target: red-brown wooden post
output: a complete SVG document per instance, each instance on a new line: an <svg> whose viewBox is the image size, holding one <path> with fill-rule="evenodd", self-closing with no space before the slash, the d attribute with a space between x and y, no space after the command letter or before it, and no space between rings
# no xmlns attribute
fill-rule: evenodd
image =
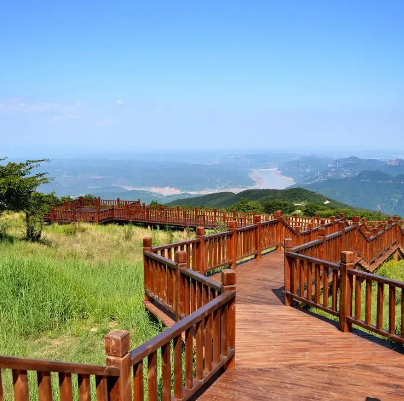
<svg viewBox="0 0 404 401"><path fill-rule="evenodd" d="M222 341L221 354L226 357L229 350L235 350L236 326L236 297L228 304L224 306L227 308L227 324L224 325L227 326L226 341ZM222 292L231 291L236 291L236 271L229 269L225 269L221 271ZM235 355L228 360L224 366L225 370L233 370L235 367ZM226 315L226 313L222 313L222 317Z"/></svg>
<svg viewBox="0 0 404 401"><path fill-rule="evenodd" d="M180 319L180 315L185 312L185 294L181 271L182 268L187 268L187 251L175 251L176 273L176 300L177 298L176 307L176 321L178 322Z"/></svg>
<svg viewBox="0 0 404 401"><path fill-rule="evenodd" d="M104 340L105 344L105 351L107 355L106 364L120 369L120 373L119 377L114 377L108 378L108 387L110 390L110 399L117 401L131 401L132 395L132 391L131 387L132 383L132 376L131 372L132 368L130 354L129 355L130 345L130 337L128 331L114 330L106 335Z"/></svg>
<svg viewBox="0 0 404 401"><path fill-rule="evenodd" d="M118 196L117 201L117 208L120 208L121 204L120 202L120 198Z"/></svg>
<svg viewBox="0 0 404 401"><path fill-rule="evenodd" d="M399 224L399 218L398 216L394 216L395 229L394 233L395 231L395 239L399 240L399 229L400 231Z"/></svg>
<svg viewBox="0 0 404 401"><path fill-rule="evenodd" d="M193 270L197 271L203 275L204 275L206 267L206 257L205 236L205 228L203 227L197 227L196 232L196 238L198 242L196 244L196 266L193 266Z"/></svg>
<svg viewBox="0 0 404 401"><path fill-rule="evenodd" d="M261 217L260 215L256 215L252 218L254 219L255 231L255 243L256 257L257 259L261 258L261 253L262 249L261 244Z"/></svg>
<svg viewBox="0 0 404 401"><path fill-rule="evenodd" d="M345 241L345 225L344 221L340 221L338 225L338 230L341 234L340 239L340 250L341 252L345 250L346 250L345 247L346 246Z"/></svg>
<svg viewBox="0 0 404 401"><path fill-rule="evenodd" d="M214 213L214 219L213 223L215 227L217 223L217 210L215 207L213 211Z"/></svg>
<svg viewBox="0 0 404 401"><path fill-rule="evenodd" d="M152 248L152 238L150 237L146 237L144 238L143 239L143 252L144 258L143 256L144 262L144 282L145 296L145 300L151 301L150 300L152 299L146 294L146 290L151 290L151 267L149 264L149 260L145 257L144 253L146 252L150 252Z"/></svg>
<svg viewBox="0 0 404 401"><path fill-rule="evenodd" d="M195 223L194 221L195 226L198 226L199 223L198 218L198 207L195 207L195 212L194 210L195 215L195 219L194 217Z"/></svg>
<svg viewBox="0 0 404 401"><path fill-rule="evenodd" d="M78 208L82 208L82 198L80 195L78 198Z"/></svg>
<svg viewBox="0 0 404 401"><path fill-rule="evenodd" d="M238 241L237 234L237 224L235 221L231 221L227 224L229 224L229 228L232 234L231 237L230 256L231 254L231 266L230 264L231 269L235 270L236 269L237 257L237 245Z"/></svg>
<svg viewBox="0 0 404 401"><path fill-rule="evenodd" d="M334 233L335 233L336 229L336 218L335 216L331 216L330 221L331 219L332 227L331 232Z"/></svg>
<svg viewBox="0 0 404 401"><path fill-rule="evenodd" d="M285 306L293 306L293 297L291 293L292 270L293 268L293 258L292 258L286 254L291 251L293 247L293 242L291 238L286 238L284 242L285 255L284 258L284 300Z"/></svg>
<svg viewBox="0 0 404 401"><path fill-rule="evenodd" d="M322 260L327 260L327 256L326 241L325 236L326 238L326 230L324 226L318 228L318 239L323 241L322 242L321 246L317 249L319 249L319 253L318 258Z"/></svg>
<svg viewBox="0 0 404 401"><path fill-rule="evenodd" d="M352 310L352 287L353 277L348 275L348 270L354 269L355 265L354 263L355 257L355 253L347 251L343 251L341 254L340 275L340 290L339 321L339 329L343 332L347 332L351 331L351 323L347 321L347 317L351 316Z"/></svg>
<svg viewBox="0 0 404 401"><path fill-rule="evenodd" d="M146 221L149 222L150 220L150 209L148 205L147 207L144 203L145 207L145 211Z"/></svg>
<svg viewBox="0 0 404 401"><path fill-rule="evenodd" d="M276 228L276 235L277 251L280 252L282 251L282 246L283 242L282 233L283 224L282 217L282 211L279 210L275 212L274 217L277 221L278 220Z"/></svg>
<svg viewBox="0 0 404 401"><path fill-rule="evenodd" d="M313 239L313 223L309 223L308 225L309 235L309 241L312 241Z"/></svg>
<svg viewBox="0 0 404 401"><path fill-rule="evenodd" d="M356 228L354 232L354 249L357 253L358 251L358 243L359 225L359 216L353 216L353 224Z"/></svg>

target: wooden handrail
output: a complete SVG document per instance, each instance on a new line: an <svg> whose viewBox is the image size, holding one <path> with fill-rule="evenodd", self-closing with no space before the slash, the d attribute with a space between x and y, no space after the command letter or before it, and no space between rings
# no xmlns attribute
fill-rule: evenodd
<svg viewBox="0 0 404 401"><path fill-rule="evenodd" d="M97 365L93 365L78 363L72 363L55 361L24 358L7 356L0 355L0 368L16 369L21 370L67 373L88 375L111 376L119 376L120 370L116 367Z"/></svg>
<svg viewBox="0 0 404 401"><path fill-rule="evenodd" d="M235 291L229 291L219 296L188 316L178 322L170 328L168 328L158 335L130 352L131 361L132 365L136 364L146 357L160 348L165 344L181 334L181 333L190 328L196 323L200 321L211 313L230 301L235 298L236 294Z"/></svg>

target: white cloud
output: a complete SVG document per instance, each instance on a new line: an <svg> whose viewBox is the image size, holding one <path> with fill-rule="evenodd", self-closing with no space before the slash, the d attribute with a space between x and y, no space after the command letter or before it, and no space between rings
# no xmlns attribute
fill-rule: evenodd
<svg viewBox="0 0 404 401"><path fill-rule="evenodd" d="M117 105L123 105L124 103L125 102L121 99L118 99L116 102Z"/></svg>

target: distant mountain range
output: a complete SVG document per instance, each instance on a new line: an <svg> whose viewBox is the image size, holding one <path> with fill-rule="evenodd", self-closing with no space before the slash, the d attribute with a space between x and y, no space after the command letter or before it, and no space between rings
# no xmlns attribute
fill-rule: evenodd
<svg viewBox="0 0 404 401"><path fill-rule="evenodd" d="M364 171L380 171L395 176L400 174L404 174L404 160L400 159L389 160L369 159L361 159L354 156L347 158L333 160L333 159L317 157L302 157L294 160L290 160L283 163L278 167L282 175L292 177L299 186L302 184L310 184L315 182L324 181L333 178L341 178L354 177Z"/></svg>
<svg viewBox="0 0 404 401"><path fill-rule="evenodd" d="M307 188L323 195L332 197L337 200L344 203L373 210L379 210L389 214L393 214L404 215L404 166L400 160L395 164L386 164L382 165L380 170L372 171L363 171L353 177L334 179L329 179L308 184L300 183L296 186ZM393 176L381 170L394 171L403 171L403 173Z"/></svg>

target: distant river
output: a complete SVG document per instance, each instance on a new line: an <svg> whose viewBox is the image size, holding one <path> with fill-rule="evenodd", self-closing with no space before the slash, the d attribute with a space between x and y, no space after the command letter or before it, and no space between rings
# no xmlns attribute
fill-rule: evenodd
<svg viewBox="0 0 404 401"><path fill-rule="evenodd" d="M289 186L294 184L293 178L282 176L277 169L255 169L250 172L250 176L255 182L255 188L264 189L284 189Z"/></svg>

